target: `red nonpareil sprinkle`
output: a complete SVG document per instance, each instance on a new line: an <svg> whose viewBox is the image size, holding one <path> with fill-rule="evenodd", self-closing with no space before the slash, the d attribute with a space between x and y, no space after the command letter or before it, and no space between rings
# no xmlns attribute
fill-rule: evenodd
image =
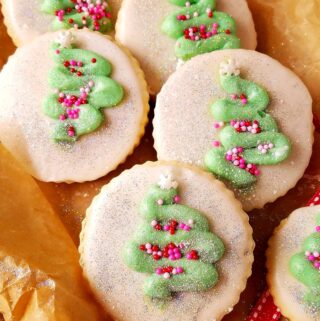
<svg viewBox="0 0 320 321"><path fill-rule="evenodd" d="M175 18L177 18L177 20L182 21L188 20L187 19L186 15L179 15Z"/></svg>
<svg viewBox="0 0 320 321"><path fill-rule="evenodd" d="M188 254L187 252L186 258L189 260L199 260L199 256L197 251L195 250L191 250Z"/></svg>
<svg viewBox="0 0 320 321"><path fill-rule="evenodd" d="M226 29L225 32L227 34L231 34L231 33L230 29Z"/></svg>
<svg viewBox="0 0 320 321"><path fill-rule="evenodd" d="M208 14L208 17L211 18L213 17L213 12L211 10Z"/></svg>
<svg viewBox="0 0 320 321"><path fill-rule="evenodd" d="M157 226L156 224L154 228L159 231L162 230L162 226L159 224L157 224Z"/></svg>
<svg viewBox="0 0 320 321"><path fill-rule="evenodd" d="M81 77L82 76L82 72L78 71L77 74L77 76Z"/></svg>
<svg viewBox="0 0 320 321"><path fill-rule="evenodd" d="M92 58L91 61L92 63L96 63L97 59L96 61L96 58Z"/></svg>
<svg viewBox="0 0 320 321"><path fill-rule="evenodd" d="M75 21L71 18L67 21L71 24L75 23L73 22Z"/></svg>
<svg viewBox="0 0 320 321"><path fill-rule="evenodd" d="M153 256L154 260L160 260L161 257L157 254L154 254Z"/></svg>
<svg viewBox="0 0 320 321"><path fill-rule="evenodd" d="M72 137L75 136L75 131L74 127L70 126L67 131L68 136Z"/></svg>
<svg viewBox="0 0 320 321"><path fill-rule="evenodd" d="M171 226L176 227L178 224L179 223L175 220L172 220L170 223Z"/></svg>
<svg viewBox="0 0 320 321"><path fill-rule="evenodd" d="M152 247L152 251L159 251L159 247L157 245L153 245Z"/></svg>
<svg viewBox="0 0 320 321"><path fill-rule="evenodd" d="M247 96L245 94L241 94L240 97L240 99L247 99Z"/></svg>

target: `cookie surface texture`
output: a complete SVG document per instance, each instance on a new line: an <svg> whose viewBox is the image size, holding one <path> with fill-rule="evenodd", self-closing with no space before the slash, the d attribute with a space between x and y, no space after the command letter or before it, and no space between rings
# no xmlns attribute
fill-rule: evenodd
<svg viewBox="0 0 320 321"><path fill-rule="evenodd" d="M320 213L320 205L315 206L300 208L291 213L289 217L281 222L269 242L269 247L267 253L267 266L268 270L267 279L271 293L282 314L292 321L316 321L320 320L319 300L319 273L318 260L320 229L319 225Z"/></svg>
<svg viewBox="0 0 320 321"><path fill-rule="evenodd" d="M142 136L147 119L148 105L148 96L142 72L137 63L128 52L107 37L96 32L84 30L47 33L30 44L18 49L3 68L0 78L1 87L0 94L3 103L0 108L0 137L2 142L21 163L30 174L42 181L67 182L77 182L93 180L106 174L118 166L133 150Z"/></svg>
<svg viewBox="0 0 320 321"><path fill-rule="evenodd" d="M257 43L254 25L251 13L245 0L228 1L224 0L199 0L193 1L167 0L162 1L150 0L125 0L120 11L116 26L116 39L127 47L139 61L145 73L150 92L153 96L158 93L165 82L181 63L198 54L222 49L235 48L255 49Z"/></svg>
<svg viewBox="0 0 320 321"><path fill-rule="evenodd" d="M239 49L219 51L195 57L189 61L170 77L158 96L155 110L154 131L155 146L159 160L176 160L196 165L206 169L226 183L231 188L246 210L259 208L283 195L297 183L307 167L312 151L313 133L311 97L301 80L289 70L268 56L253 51Z"/></svg>
<svg viewBox="0 0 320 321"><path fill-rule="evenodd" d="M114 318L126 321L132 320L151 321L174 320L205 320L212 319L221 320L223 316L232 310L245 286L247 278L251 274L252 254L254 245L247 215L242 211L240 204L226 188L209 174L196 168L176 163L158 162L142 164L124 172L105 186L87 211L87 217L83 225L80 249L82 267L95 295L105 308ZM172 177L171 183L165 177ZM153 251L149 252L152 244Z"/></svg>

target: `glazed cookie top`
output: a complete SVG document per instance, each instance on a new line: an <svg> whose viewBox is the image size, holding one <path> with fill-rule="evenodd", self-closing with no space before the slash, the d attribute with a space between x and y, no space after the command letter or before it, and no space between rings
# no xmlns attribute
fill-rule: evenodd
<svg viewBox="0 0 320 321"><path fill-rule="evenodd" d="M320 206L312 206L298 209L291 214L288 219L284 220L276 230L272 238L269 243L269 248L267 254L268 280L272 294L283 315L291 319L289 320L313 321L320 320L319 310L320 306L319 252L320 252L319 242L320 234Z"/></svg>
<svg viewBox="0 0 320 321"><path fill-rule="evenodd" d="M78 1L72 0L23 0L17 1L7 0L3 0L2 3L5 20L10 35L13 39L16 45L20 45L28 43L36 37L42 34L50 31L73 28L88 28L92 30L96 30L103 33L108 33L113 30L116 19L122 0L82 0Z"/></svg>
<svg viewBox="0 0 320 321"><path fill-rule="evenodd" d="M126 321L132 320L151 321L169 320L176 321L183 319L185 321L214 319L219 320L232 309L245 285L247 278L251 273L253 242L247 216L241 209L240 204L224 186L210 175L196 168L176 163L157 162L153 163L149 162L126 171L106 185L95 199L88 210L81 237L80 254L84 272L96 296L110 314L116 318Z"/></svg>
<svg viewBox="0 0 320 321"><path fill-rule="evenodd" d="M201 166L211 172L233 189L246 210L259 208L283 195L296 184L307 166L312 152L313 134L311 98L303 83L290 71L268 56L256 52L240 50L227 50L206 54L193 58L171 76L158 96L155 112L154 125L155 147L160 160L177 160Z"/></svg>
<svg viewBox="0 0 320 321"><path fill-rule="evenodd" d="M159 1L151 0L129 0L123 2L116 27L116 38L128 48L140 62L145 73L151 94L157 94L171 73L175 71L178 65L194 56L219 49L237 48L256 49L256 35L251 14L245 0L228 1L224 0L197 0L193 1L169 0Z"/></svg>
<svg viewBox="0 0 320 321"><path fill-rule="evenodd" d="M142 73L137 64L129 54L105 36L86 30L45 34L30 44L18 49L1 72L0 81L1 85L0 96L6 103L0 110L0 137L2 142L23 165L30 174L43 181L66 182L92 180L102 176L112 170L125 159L139 141L147 119L148 97Z"/></svg>

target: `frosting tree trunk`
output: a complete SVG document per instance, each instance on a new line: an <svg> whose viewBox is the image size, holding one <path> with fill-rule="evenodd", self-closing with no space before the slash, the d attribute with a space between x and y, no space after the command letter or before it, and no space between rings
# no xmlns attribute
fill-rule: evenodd
<svg viewBox="0 0 320 321"><path fill-rule="evenodd" d="M223 127L219 133L219 139L213 142L214 148L208 151L205 157L205 165L212 172L218 176L229 181L236 187L247 187L255 182L259 173L258 165L275 165L281 162L287 158L291 149L291 145L287 137L279 132L276 122L273 118L266 110L269 104L269 96L265 89L253 82L244 79L240 76L240 72L236 67L233 61L230 60L226 63L221 63L220 78L222 88L227 92L229 96L225 98L217 100L211 107L211 112L216 122L214 125L217 129Z"/></svg>
<svg viewBox="0 0 320 321"><path fill-rule="evenodd" d="M104 119L103 108L112 107L118 104L123 98L123 89L117 82L109 78L112 69L110 63L103 57L91 51L76 48L71 43L71 33L68 32L60 34L60 44L54 44L52 48L52 54L55 65L49 74L49 85L55 92L46 97L43 104L43 110L45 114L56 121L56 127L53 134L54 140L58 142L71 142L76 140L79 136L93 132L103 123Z"/></svg>
<svg viewBox="0 0 320 321"><path fill-rule="evenodd" d="M149 274L144 283L144 294L150 298L163 300L171 298L173 293L191 291L204 291L214 286L218 281L218 273L214 265L222 256L224 252L224 245L219 237L210 232L207 219L197 210L181 204L176 182L171 180L171 175L162 176L159 184L152 187L147 194L140 207L140 214L143 222L138 228L133 240L127 243L124 250L124 260L130 268L138 272Z"/></svg>
<svg viewBox="0 0 320 321"><path fill-rule="evenodd" d="M312 307L318 309L320 308L320 213L317 218L317 223L316 232L313 233L304 240L302 247L302 251L292 256L290 262L290 271L294 277L306 286L308 290L305 296L305 302Z"/></svg>
<svg viewBox="0 0 320 321"><path fill-rule="evenodd" d="M216 4L216 0L193 0L189 1L181 0L167 0L171 3L184 8L176 11L166 17L162 25L162 31L172 38L177 39L175 47L175 53L177 57L183 60L187 60L197 55L221 49L225 49L240 48L240 41L236 34L236 29L235 22L232 17L225 13L219 12L215 10Z"/></svg>

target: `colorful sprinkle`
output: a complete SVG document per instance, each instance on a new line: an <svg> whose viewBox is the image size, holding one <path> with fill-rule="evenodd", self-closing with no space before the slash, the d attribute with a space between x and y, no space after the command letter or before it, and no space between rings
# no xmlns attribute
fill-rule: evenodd
<svg viewBox="0 0 320 321"><path fill-rule="evenodd" d="M236 131L240 133L243 132L249 132L253 134L257 134L261 132L261 128L259 126L259 122L256 120L252 121L254 122L247 120L231 120L230 122L230 126L232 126Z"/></svg>
<svg viewBox="0 0 320 321"><path fill-rule="evenodd" d="M111 12L110 14L108 3L105 1L98 0L94 2L91 0L71 0L74 4L74 6L63 9L56 10L55 13L58 21L61 22L65 21L71 25L75 28L82 27L86 26L88 24L88 20L92 23L91 28L98 31L104 25L108 22L107 20L111 18ZM83 24L79 26L79 24L74 22L76 21L72 17L65 20L65 16L70 15L74 15L77 14L81 15L80 20Z"/></svg>
<svg viewBox="0 0 320 321"><path fill-rule="evenodd" d="M180 229L181 230L189 232L192 228L191 226L193 223L189 225L188 225L183 222L178 222L175 220L171 220L167 223L162 225L162 224L155 220L152 220L151 224L155 230L160 231L170 232L171 235L173 235L177 232L176 231ZM179 201L180 203L180 198Z"/></svg>
<svg viewBox="0 0 320 321"><path fill-rule="evenodd" d="M245 159L243 158L242 154L244 150L243 147L235 147L235 148L228 150L225 155L225 159L233 164L233 165L238 167L247 171L251 174L257 176L260 174L259 170L255 164L246 163Z"/></svg>

